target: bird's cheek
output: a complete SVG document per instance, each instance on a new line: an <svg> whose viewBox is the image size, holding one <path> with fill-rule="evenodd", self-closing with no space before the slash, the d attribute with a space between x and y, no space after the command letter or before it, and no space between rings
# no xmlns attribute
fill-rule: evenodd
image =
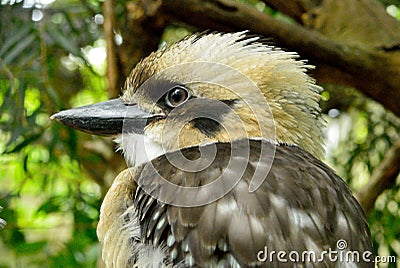
<svg viewBox="0 0 400 268"><path fill-rule="evenodd" d="M197 129L194 127L192 122L183 122L178 121L173 118L169 118L160 120L156 122L152 122L146 126L144 133L145 137L149 138L155 142L160 144L165 151L174 151L183 148L198 145L202 143L207 137Z"/></svg>
<svg viewBox="0 0 400 268"><path fill-rule="evenodd" d="M161 143L163 140L163 136L165 121L166 120L162 119L160 120L151 122L147 124L144 130L144 136L145 136L153 140Z"/></svg>

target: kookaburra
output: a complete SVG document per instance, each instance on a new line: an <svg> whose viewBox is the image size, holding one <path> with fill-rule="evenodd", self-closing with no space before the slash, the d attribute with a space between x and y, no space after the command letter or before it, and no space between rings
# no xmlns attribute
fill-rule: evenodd
<svg viewBox="0 0 400 268"><path fill-rule="evenodd" d="M297 59L297 55L266 44L260 38L241 33L213 33L193 35L153 53L138 63L126 81L123 95L117 99L60 112L51 117L64 124L92 134L113 135L130 167L116 177L102 204L97 232L102 248L102 257L107 267L373 267L371 238L364 212L344 182L327 166L318 159L323 155L323 131L324 123L319 106L321 88L305 73L311 66Z"/></svg>

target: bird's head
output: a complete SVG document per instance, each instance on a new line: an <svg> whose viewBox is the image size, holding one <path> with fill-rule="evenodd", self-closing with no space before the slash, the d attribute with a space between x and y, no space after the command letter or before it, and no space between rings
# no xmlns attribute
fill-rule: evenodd
<svg viewBox="0 0 400 268"><path fill-rule="evenodd" d="M225 34L218 33L193 35L153 53L138 63L126 81L123 96L115 100L60 112L52 117L68 125L90 133L104 135L118 135L117 141L131 165L143 162L143 158L137 156L139 150L147 149L147 160L168 151L211 142L226 142L243 138L263 138L278 142L297 145L317 156L322 156L323 152L322 132L324 121L321 116L318 103L320 99L320 87L305 73L309 66L302 61L296 60L297 54L283 51L279 49L265 44L257 37L247 37L245 32ZM137 140L141 140L145 148L140 147Z"/></svg>

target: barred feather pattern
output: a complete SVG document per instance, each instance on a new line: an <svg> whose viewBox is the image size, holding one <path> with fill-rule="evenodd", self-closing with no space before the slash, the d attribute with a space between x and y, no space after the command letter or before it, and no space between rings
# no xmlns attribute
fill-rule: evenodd
<svg viewBox="0 0 400 268"><path fill-rule="evenodd" d="M231 147L230 143L217 143L217 154L213 163L206 169L196 173L179 170L170 163L165 155L123 173L114 184L103 203L98 233L103 246L103 259L108 260L111 255L112 263L107 263L108 267L298 267L373 267L372 263L355 262L345 263L335 262L325 259L321 262L280 263L275 260L271 262L264 262L257 260L257 252L266 248L277 251L314 251L318 256L323 250L336 249L336 244L339 239L345 239L348 244L347 250L368 251L373 252L368 226L363 211L344 182L328 167L309 153L296 146L281 144L277 146L271 169L261 186L254 192L248 192L249 183L259 160L261 145L271 151L274 145L265 140L250 140L250 158L239 159L247 162L247 168L240 180L231 191L217 201L199 207L181 207L165 204L153 198L144 189L151 189L151 194L163 191L163 184L153 182L157 172L174 184L191 187L207 184L217 178L227 166ZM194 160L200 153L197 147L181 149L184 156ZM177 151L168 154L169 160L177 156ZM110 197L114 199L112 204L107 203ZM151 169L145 167L152 164ZM118 199L114 194L118 191ZM121 193L121 187L126 190Z"/></svg>

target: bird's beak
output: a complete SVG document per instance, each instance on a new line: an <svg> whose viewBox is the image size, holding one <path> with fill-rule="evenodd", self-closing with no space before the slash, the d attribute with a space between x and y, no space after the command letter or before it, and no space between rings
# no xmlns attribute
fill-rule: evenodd
<svg viewBox="0 0 400 268"><path fill-rule="evenodd" d="M136 104L130 105L132 104L127 105L119 98L103 102L71 109L62 111L55 114L50 117L52 120L56 120L70 127L92 134L106 136L120 134L124 132L131 132L139 134L143 134L144 129L148 122L160 116L144 112L138 108Z"/></svg>

